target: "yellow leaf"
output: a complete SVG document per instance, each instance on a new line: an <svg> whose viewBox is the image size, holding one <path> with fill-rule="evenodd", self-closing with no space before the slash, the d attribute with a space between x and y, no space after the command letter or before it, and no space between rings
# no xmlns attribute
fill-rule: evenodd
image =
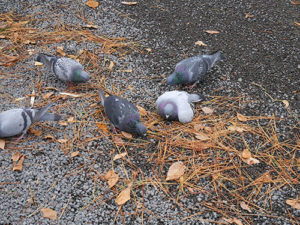
<svg viewBox="0 0 300 225"><path fill-rule="evenodd" d="M125 153L118 154L114 156L113 161L118 160L116 159L124 158L127 154L127 152L123 152Z"/></svg>
<svg viewBox="0 0 300 225"><path fill-rule="evenodd" d="M72 158L79 155L79 151L74 151L76 152L73 152L70 154L71 158Z"/></svg>
<svg viewBox="0 0 300 225"><path fill-rule="evenodd" d="M286 204L290 205L292 208L297 209L299 210L300 208L300 200L298 199L288 199L287 201L286 199Z"/></svg>
<svg viewBox="0 0 300 225"><path fill-rule="evenodd" d="M57 218L57 212L51 209L47 208L42 208L41 211L43 215L44 218L48 218L52 220L56 220Z"/></svg>
<svg viewBox="0 0 300 225"><path fill-rule="evenodd" d="M286 100L282 100L282 102L285 106L285 108L288 108L289 106L289 102Z"/></svg>
<svg viewBox="0 0 300 225"><path fill-rule="evenodd" d="M207 114L211 114L215 111L214 110L208 107L203 107L201 108L204 113Z"/></svg>
<svg viewBox="0 0 300 225"><path fill-rule="evenodd" d="M241 158L248 159L251 157L251 154L249 150L248 149L244 149L241 155L243 157Z"/></svg>
<svg viewBox="0 0 300 225"><path fill-rule="evenodd" d="M45 100L47 99L54 94L54 92L50 92L45 94L41 97Z"/></svg>
<svg viewBox="0 0 300 225"><path fill-rule="evenodd" d="M18 170L16 171L22 171L23 163L25 157L26 156L22 155L19 161L16 163L15 164L13 168L13 172L14 171Z"/></svg>
<svg viewBox="0 0 300 225"><path fill-rule="evenodd" d="M59 123L59 124L63 126L67 126L69 124L65 121L60 120Z"/></svg>
<svg viewBox="0 0 300 225"><path fill-rule="evenodd" d="M5 140L4 139L0 139L0 148L4 150L5 148Z"/></svg>
<svg viewBox="0 0 300 225"><path fill-rule="evenodd" d="M107 133L108 133L108 130L106 125L105 124L96 122L97 127L103 131Z"/></svg>
<svg viewBox="0 0 300 225"><path fill-rule="evenodd" d="M241 204L240 205L242 209L246 210L251 213L252 211L248 205L243 201L239 203Z"/></svg>
<svg viewBox="0 0 300 225"><path fill-rule="evenodd" d="M150 48L146 48L146 51L151 52L153 50Z"/></svg>
<svg viewBox="0 0 300 225"><path fill-rule="evenodd" d="M89 24L81 26L85 28L98 29L98 26L96 25L90 25Z"/></svg>
<svg viewBox="0 0 300 225"><path fill-rule="evenodd" d="M128 133L124 131L121 131L122 135L126 138L131 139L132 138L132 134Z"/></svg>
<svg viewBox="0 0 300 225"><path fill-rule="evenodd" d="M139 3L137 2L132 2L122 1L121 4L128 5L136 5Z"/></svg>
<svg viewBox="0 0 300 225"><path fill-rule="evenodd" d="M293 23L297 26L300 26L300 22L295 22Z"/></svg>
<svg viewBox="0 0 300 225"><path fill-rule="evenodd" d="M139 111L141 116L146 116L147 115L147 111L142 107L138 105L135 106L137 107Z"/></svg>
<svg viewBox="0 0 300 225"><path fill-rule="evenodd" d="M114 66L114 62L112 61L110 61L110 64L108 68L111 72Z"/></svg>
<svg viewBox="0 0 300 225"><path fill-rule="evenodd" d="M66 54L63 50L63 47L61 46L59 47L57 47L56 52L60 54L62 57L66 56Z"/></svg>
<svg viewBox="0 0 300 225"><path fill-rule="evenodd" d="M200 41L196 41L198 42L195 42L195 45L203 46L207 46L204 42Z"/></svg>
<svg viewBox="0 0 300 225"><path fill-rule="evenodd" d="M176 180L180 178L180 177L184 175L185 170L185 166L184 166L183 162L179 161L174 163L170 166L170 167L168 171L166 180L168 181L171 180Z"/></svg>
<svg viewBox="0 0 300 225"><path fill-rule="evenodd" d="M35 62L34 65L37 66L42 66L44 64L40 62Z"/></svg>
<svg viewBox="0 0 300 225"><path fill-rule="evenodd" d="M117 183L119 179L119 175L112 170L111 170L109 171L108 171L104 177L106 179L109 186L109 188L111 188Z"/></svg>
<svg viewBox="0 0 300 225"><path fill-rule="evenodd" d="M79 97L83 96L79 94L68 93L62 92L61 91L60 95L64 95L76 98Z"/></svg>
<svg viewBox="0 0 300 225"><path fill-rule="evenodd" d="M121 192L118 196L115 201L116 201L116 202L120 207L120 205L124 205L129 199L130 201L130 194L132 183L130 183L127 188L122 191Z"/></svg>
<svg viewBox="0 0 300 225"><path fill-rule="evenodd" d="M238 120L242 121L243 122L247 121L248 120L247 117L239 113L237 113L237 116Z"/></svg>
<svg viewBox="0 0 300 225"><path fill-rule="evenodd" d="M214 30L208 30L204 31L210 34L219 34L221 32Z"/></svg>
<svg viewBox="0 0 300 225"><path fill-rule="evenodd" d="M86 3L86 5L92 8L94 8L98 7L99 3L93 0L88 0Z"/></svg>
<svg viewBox="0 0 300 225"><path fill-rule="evenodd" d="M31 96L30 104L32 108L33 104L34 106L35 96L35 90L33 90Z"/></svg>

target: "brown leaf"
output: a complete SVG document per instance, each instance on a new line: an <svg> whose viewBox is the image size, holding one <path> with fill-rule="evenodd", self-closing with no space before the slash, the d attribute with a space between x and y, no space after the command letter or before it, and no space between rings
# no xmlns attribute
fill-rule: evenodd
<svg viewBox="0 0 300 225"><path fill-rule="evenodd" d="M241 133L246 130L244 128L232 125L228 127L229 132L230 131L234 131L232 132L236 131Z"/></svg>
<svg viewBox="0 0 300 225"><path fill-rule="evenodd" d="M295 22L293 23L297 26L300 26L300 22Z"/></svg>
<svg viewBox="0 0 300 225"><path fill-rule="evenodd" d="M58 47L57 46L56 52L60 54L62 57L66 56L66 53L64 51L62 46Z"/></svg>
<svg viewBox="0 0 300 225"><path fill-rule="evenodd" d="M116 159L124 158L127 154L127 152L123 152L123 153L115 155L113 159L113 161L118 160Z"/></svg>
<svg viewBox="0 0 300 225"><path fill-rule="evenodd" d="M132 183L130 183L127 188L122 191L121 192L118 196L115 201L116 201L116 202L120 207L120 205L124 205L129 199L130 201L130 194Z"/></svg>
<svg viewBox="0 0 300 225"><path fill-rule="evenodd" d="M53 92L49 92L45 94L41 97L45 100L46 99L47 99L55 93Z"/></svg>
<svg viewBox="0 0 300 225"><path fill-rule="evenodd" d="M67 126L68 125L67 121L63 121L61 119L58 123L63 126Z"/></svg>
<svg viewBox="0 0 300 225"><path fill-rule="evenodd" d="M137 2L132 2L122 1L121 4L128 5L136 5L139 3Z"/></svg>
<svg viewBox="0 0 300 225"><path fill-rule="evenodd" d="M19 161L16 163L15 164L13 168L13 171L22 171L23 163L25 157L26 156L22 155Z"/></svg>
<svg viewBox="0 0 300 225"><path fill-rule="evenodd" d="M65 139L59 139L56 141L62 144L67 143L67 140Z"/></svg>
<svg viewBox="0 0 300 225"><path fill-rule="evenodd" d="M241 156L240 154L242 160L249 165L257 164L261 162L260 161L252 157L251 158L251 154L249 150L247 149L245 149L241 154Z"/></svg>
<svg viewBox="0 0 300 225"><path fill-rule="evenodd" d="M103 131L107 133L108 133L108 129L106 125L104 123L100 123L96 122L97 127Z"/></svg>
<svg viewBox="0 0 300 225"><path fill-rule="evenodd" d="M93 0L88 0L86 3L86 5L92 8L94 8L98 7L99 3Z"/></svg>
<svg viewBox="0 0 300 225"><path fill-rule="evenodd" d="M240 205L242 209L246 210L251 213L252 211L248 205L243 201L239 203L241 204Z"/></svg>
<svg viewBox="0 0 300 225"><path fill-rule="evenodd" d="M36 136L41 136L42 134L42 130L35 130L31 128L29 129L29 133L34 134Z"/></svg>
<svg viewBox="0 0 300 225"><path fill-rule="evenodd" d="M211 114L215 111L214 110L208 107L203 107L201 108L204 113L207 114Z"/></svg>
<svg viewBox="0 0 300 225"><path fill-rule="evenodd" d="M114 66L114 62L112 61L110 61L110 64L108 68L111 72Z"/></svg>
<svg viewBox="0 0 300 225"><path fill-rule="evenodd" d="M67 122L71 123L75 121L75 118L72 116L68 118L67 121Z"/></svg>
<svg viewBox="0 0 300 225"><path fill-rule="evenodd" d="M272 178L270 174L270 172L267 172L265 173L254 181L254 182L258 184L261 183L271 183L273 182Z"/></svg>
<svg viewBox="0 0 300 225"><path fill-rule="evenodd" d="M286 204L290 205L292 208L297 209L299 210L300 208L300 200L298 199L288 199L287 201L286 199Z"/></svg>
<svg viewBox="0 0 300 225"><path fill-rule="evenodd" d="M133 137L132 134L125 132L126 131L121 131L122 135L126 138L131 139Z"/></svg>
<svg viewBox="0 0 300 225"><path fill-rule="evenodd" d="M146 116L147 115L147 111L142 107L138 105L135 106L137 107L139 111L141 116Z"/></svg>
<svg viewBox="0 0 300 225"><path fill-rule="evenodd" d="M52 220L56 220L57 218L57 212L51 209L47 208L42 208L41 211L43 215L44 218L48 218Z"/></svg>
<svg viewBox="0 0 300 225"><path fill-rule="evenodd" d="M251 154L249 150L248 149L244 149L241 155L243 157L241 158L248 159L251 157Z"/></svg>
<svg viewBox="0 0 300 225"><path fill-rule="evenodd" d="M203 130L205 126L201 124L195 124L194 127L195 130L198 131Z"/></svg>
<svg viewBox="0 0 300 225"><path fill-rule="evenodd" d="M289 106L289 102L286 100L282 100L282 102L285 106L285 108L288 108Z"/></svg>
<svg viewBox="0 0 300 225"><path fill-rule="evenodd" d="M294 5L299 5L300 3L299 1L292 1L290 2Z"/></svg>
<svg viewBox="0 0 300 225"><path fill-rule="evenodd" d="M123 138L117 137L119 136L114 136L113 139L116 145L123 145L124 143L122 139Z"/></svg>
<svg viewBox="0 0 300 225"><path fill-rule="evenodd" d="M196 41L198 42L195 42L195 45L203 46L207 46L204 42L200 41Z"/></svg>
<svg viewBox="0 0 300 225"><path fill-rule="evenodd" d="M146 48L146 51L151 52L153 50L150 48Z"/></svg>
<svg viewBox="0 0 300 225"><path fill-rule="evenodd" d="M180 177L184 175L185 169L186 168L183 163L184 162L179 161L174 163L170 166L170 167L168 171L166 181L172 180L176 180L180 178Z"/></svg>
<svg viewBox="0 0 300 225"><path fill-rule="evenodd" d="M72 158L79 155L79 151L74 151L76 152L73 152L70 154L71 158Z"/></svg>
<svg viewBox="0 0 300 225"><path fill-rule="evenodd" d="M11 159L14 161L12 162L17 162L20 158L22 155L19 151L17 152L13 155Z"/></svg>
<svg viewBox="0 0 300 225"><path fill-rule="evenodd" d="M56 140L55 139L53 135L46 135L42 138L45 139L50 139L52 141Z"/></svg>
<svg viewBox="0 0 300 225"><path fill-rule="evenodd" d="M202 133L195 133L195 137L199 140L204 141L210 140L210 139L206 134Z"/></svg>
<svg viewBox="0 0 300 225"><path fill-rule="evenodd" d="M248 12L245 16L246 20L248 18L253 18L254 16L249 13L251 12Z"/></svg>
<svg viewBox="0 0 300 225"><path fill-rule="evenodd" d="M5 140L4 139L0 139L0 149L4 150L5 148Z"/></svg>
<svg viewBox="0 0 300 225"><path fill-rule="evenodd" d="M112 170L111 170L109 171L108 171L104 177L107 181L109 186L109 188L111 188L117 183L119 179L119 175Z"/></svg>
<svg viewBox="0 0 300 225"><path fill-rule="evenodd" d="M243 122L247 121L248 120L247 117L239 113L237 113L237 116L238 120L242 121Z"/></svg>
<svg viewBox="0 0 300 225"><path fill-rule="evenodd" d="M214 30L208 30L204 31L210 34L219 34L221 32Z"/></svg>
<svg viewBox="0 0 300 225"><path fill-rule="evenodd" d="M84 25L81 27L93 29L98 29L98 26L97 25L93 25L87 24L88 25Z"/></svg>

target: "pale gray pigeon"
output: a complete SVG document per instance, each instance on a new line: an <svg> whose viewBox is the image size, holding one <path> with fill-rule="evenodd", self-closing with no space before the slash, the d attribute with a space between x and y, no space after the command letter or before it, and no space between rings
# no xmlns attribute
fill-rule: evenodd
<svg viewBox="0 0 300 225"><path fill-rule="evenodd" d="M41 62L47 66L59 79L65 82L85 82L89 80L90 78L87 72L84 71L84 67L78 62L77 61L70 58L64 57L59 57L41 53L39 53L37 59L37 61Z"/></svg>
<svg viewBox="0 0 300 225"><path fill-rule="evenodd" d="M212 55L200 55L185 59L181 61L176 65L175 70L167 79L167 84L170 85L187 84L191 84L193 88L193 86L202 79L207 72L214 64L220 60L223 60L225 57L221 55L221 51L219 51Z"/></svg>
<svg viewBox="0 0 300 225"><path fill-rule="evenodd" d="M14 136L20 134L22 135L17 139L21 139L33 123L39 121L56 121L60 120L61 116L57 114L49 113L47 113L47 110L54 104L50 104L45 107L40 109L30 109L32 108L20 109L20 108L8 110L1 113L0 114L0 138Z"/></svg>
<svg viewBox="0 0 300 225"><path fill-rule="evenodd" d="M116 128L122 131L128 132L129 133L133 133L141 136L145 136L146 134L146 127L141 123L140 119L140 115L139 111L136 106L135 106L127 100L114 95L111 95L107 97L106 98L102 90L100 89L101 104L104 108L105 113L114 126Z"/></svg>
<svg viewBox="0 0 300 225"><path fill-rule="evenodd" d="M193 107L193 103L196 102L200 101L204 99L204 97L196 94L190 94L184 91L169 91L162 94L164 95L159 96L156 102L156 107L158 112L160 116L167 120L177 120L181 122L182 123L187 123L192 121L194 114Z"/></svg>

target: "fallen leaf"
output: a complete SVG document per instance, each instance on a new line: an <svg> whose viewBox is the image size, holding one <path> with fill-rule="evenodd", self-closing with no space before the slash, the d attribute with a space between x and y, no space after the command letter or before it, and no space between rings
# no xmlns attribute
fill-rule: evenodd
<svg viewBox="0 0 300 225"><path fill-rule="evenodd" d="M122 1L121 4L128 5L136 5L139 3L137 2L130 2Z"/></svg>
<svg viewBox="0 0 300 225"><path fill-rule="evenodd" d="M176 180L180 178L180 177L184 175L185 169L186 168L183 163L184 162L179 161L174 163L170 166L170 167L168 171L166 181L172 180Z"/></svg>
<svg viewBox="0 0 300 225"><path fill-rule="evenodd" d="M13 155L11 159L14 161L12 162L15 162L19 160L21 156L22 156L20 152L19 151L17 152Z"/></svg>
<svg viewBox="0 0 300 225"><path fill-rule="evenodd" d="M35 130L31 128L29 129L29 133L31 133L35 135L36 136L41 136L42 134L42 130Z"/></svg>
<svg viewBox="0 0 300 225"><path fill-rule="evenodd" d="M247 121L248 120L247 117L239 113L237 113L237 116L238 120L242 121L243 122Z"/></svg>
<svg viewBox="0 0 300 225"><path fill-rule="evenodd" d="M30 103L31 107L33 107L35 99L35 90L33 90L31 96Z"/></svg>
<svg viewBox="0 0 300 225"><path fill-rule="evenodd" d="M293 23L297 26L300 26L300 22L295 22Z"/></svg>
<svg viewBox="0 0 300 225"><path fill-rule="evenodd" d="M65 139L58 139L57 142L62 143L60 144L67 143L67 140Z"/></svg>
<svg viewBox="0 0 300 225"><path fill-rule="evenodd" d="M289 106L289 102L286 100L282 100L282 102L285 106L285 108L288 108Z"/></svg>
<svg viewBox="0 0 300 225"><path fill-rule="evenodd" d="M97 29L98 29L98 26L96 25L90 25L89 24L81 26L84 28Z"/></svg>
<svg viewBox="0 0 300 225"><path fill-rule="evenodd" d="M75 118L71 116L72 117L70 117L66 120L70 123L75 121Z"/></svg>
<svg viewBox="0 0 300 225"><path fill-rule="evenodd" d="M146 51L151 52L153 50L150 48L146 48Z"/></svg>
<svg viewBox="0 0 300 225"><path fill-rule="evenodd" d="M227 128L229 131L234 131L232 132L236 131L241 133L246 130L244 128L232 125Z"/></svg>
<svg viewBox="0 0 300 225"><path fill-rule="evenodd" d="M52 141L56 140L55 139L53 135L46 135L42 138L45 139L50 139Z"/></svg>
<svg viewBox="0 0 300 225"><path fill-rule="evenodd" d="M215 111L214 110L208 107L203 107L201 108L204 113L207 114L211 114Z"/></svg>
<svg viewBox="0 0 300 225"><path fill-rule="evenodd" d="M118 160L116 159L124 158L127 154L127 152L123 152L123 153L115 155L113 159L113 161Z"/></svg>
<svg viewBox="0 0 300 225"><path fill-rule="evenodd" d="M251 156L251 154L249 150L247 149L243 150L243 151L241 155L244 159L249 159Z"/></svg>
<svg viewBox="0 0 300 225"><path fill-rule="evenodd" d="M107 133L108 133L108 129L106 125L105 124L96 122L97 127L103 131Z"/></svg>
<svg viewBox="0 0 300 225"><path fill-rule="evenodd" d="M62 92L58 94L63 95L64 95L76 98L79 97L83 96L79 94L68 93Z"/></svg>
<svg viewBox="0 0 300 225"><path fill-rule="evenodd" d="M210 140L210 139L206 134L202 133L195 133L195 137L199 140L204 141Z"/></svg>
<svg viewBox="0 0 300 225"><path fill-rule="evenodd" d="M246 20L248 18L253 18L254 16L249 13L251 12L248 12L245 16Z"/></svg>
<svg viewBox="0 0 300 225"><path fill-rule="evenodd" d="M195 124L194 127L195 130L198 131L203 130L205 126L201 124Z"/></svg>
<svg viewBox="0 0 300 225"><path fill-rule="evenodd" d="M79 151L74 151L76 152L73 152L70 154L71 158L72 158L79 155Z"/></svg>
<svg viewBox="0 0 300 225"><path fill-rule="evenodd" d="M271 183L273 182L272 178L270 174L270 172L267 172L265 173L254 181L254 183L258 184L261 183Z"/></svg>
<svg viewBox="0 0 300 225"><path fill-rule="evenodd" d="M35 62L34 65L37 66L42 66L44 64L40 62Z"/></svg>
<svg viewBox="0 0 300 225"><path fill-rule="evenodd" d="M88 0L86 3L86 5L92 8L94 8L98 7L99 3L93 0Z"/></svg>
<svg viewBox="0 0 300 225"><path fill-rule="evenodd" d="M124 143L122 139L123 138L117 137L119 136L114 136L113 139L116 145L123 145Z"/></svg>
<svg viewBox="0 0 300 225"><path fill-rule="evenodd" d="M127 69L125 70L119 70L116 72L120 72L131 73L132 71L132 69Z"/></svg>
<svg viewBox="0 0 300 225"><path fill-rule="evenodd" d="M257 164L261 162L260 161L252 157L251 158L251 154L249 150L247 149L246 149L241 153L241 157L242 161L243 161L249 165Z"/></svg>
<svg viewBox="0 0 300 225"><path fill-rule="evenodd" d="M4 139L0 139L0 147L3 151L5 148L5 140Z"/></svg>
<svg viewBox="0 0 300 225"><path fill-rule="evenodd" d="M240 205L242 209L246 210L251 213L252 211L248 205L243 201L239 203L241 204Z"/></svg>
<svg viewBox="0 0 300 225"><path fill-rule="evenodd" d="M108 68L111 72L114 66L114 62L112 61L110 61L110 64Z"/></svg>
<svg viewBox="0 0 300 225"><path fill-rule="evenodd" d="M122 135L126 138L131 139L133 137L132 134L125 132L126 131L121 131Z"/></svg>
<svg viewBox="0 0 300 225"><path fill-rule="evenodd" d="M129 199L130 201L130 194L132 183L130 183L127 188L120 192L120 194L118 196L115 201L116 201L116 202L120 207L120 205L124 205Z"/></svg>
<svg viewBox="0 0 300 225"><path fill-rule="evenodd" d="M235 218L234 217L233 222L236 223L238 225L243 225L243 224L239 219Z"/></svg>
<svg viewBox="0 0 300 225"><path fill-rule="evenodd" d="M200 41L196 41L198 42L195 42L195 45L203 46L207 46L204 42Z"/></svg>
<svg viewBox="0 0 300 225"><path fill-rule="evenodd" d="M63 126L67 126L68 125L67 121L63 121L61 120L60 119L59 124Z"/></svg>
<svg viewBox="0 0 300 225"><path fill-rule="evenodd" d="M286 204L290 205L292 208L297 209L299 210L300 208L300 199L288 199L287 201L286 199Z"/></svg>
<svg viewBox="0 0 300 225"><path fill-rule="evenodd" d="M299 1L292 1L290 2L294 5L299 5L300 3Z"/></svg>
<svg viewBox="0 0 300 225"><path fill-rule="evenodd" d="M47 99L54 94L54 92L50 92L45 94L41 97L45 100Z"/></svg>
<svg viewBox="0 0 300 225"><path fill-rule="evenodd" d="M57 212L51 209L47 208L42 208L41 211L43 215L44 218L48 218L52 220L56 220L57 218Z"/></svg>
<svg viewBox="0 0 300 225"><path fill-rule="evenodd" d="M62 46L58 46L60 47L57 47L56 52L60 54L62 57L66 56L66 53L64 51Z"/></svg>
<svg viewBox="0 0 300 225"><path fill-rule="evenodd" d="M147 111L142 107L138 105L135 106L137 107L139 111L141 116L146 116L147 115Z"/></svg>
<svg viewBox="0 0 300 225"><path fill-rule="evenodd" d="M5 39L6 37L7 36L1 35L0 34L0 39Z"/></svg>
<svg viewBox="0 0 300 225"><path fill-rule="evenodd" d="M214 30L208 30L204 31L210 34L219 34L221 32Z"/></svg>
<svg viewBox="0 0 300 225"><path fill-rule="evenodd" d="M16 163L15 164L13 168L13 171L22 171L23 163L25 157L26 156L22 155L19 161Z"/></svg>
<svg viewBox="0 0 300 225"><path fill-rule="evenodd" d="M111 170L109 171L108 171L104 177L106 179L109 186L109 188L111 188L117 183L119 179L119 175L112 170Z"/></svg>

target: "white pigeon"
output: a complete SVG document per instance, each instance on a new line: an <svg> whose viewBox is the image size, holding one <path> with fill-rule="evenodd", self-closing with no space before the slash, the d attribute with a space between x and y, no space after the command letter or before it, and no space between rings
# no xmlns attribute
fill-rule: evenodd
<svg viewBox="0 0 300 225"><path fill-rule="evenodd" d="M162 94L164 95L159 96L156 102L156 107L158 112L160 116L167 120L178 120L182 123L187 123L192 121L194 114L193 107L193 103L196 102L200 101L204 99L204 97L196 94L190 94L184 91L169 91Z"/></svg>
<svg viewBox="0 0 300 225"><path fill-rule="evenodd" d="M65 82L85 82L89 80L90 78L87 72L84 71L84 67L78 62L77 61L70 58L64 57L59 57L41 53L39 53L37 59L37 61L42 62L42 63L47 65L48 69L49 69L61 80Z"/></svg>
<svg viewBox="0 0 300 225"><path fill-rule="evenodd" d="M51 113L47 113L47 110L54 104L50 104L45 107L40 109L33 109L29 108L23 109L18 108L5 111L0 113L0 138L7 137L11 137L20 134L22 135L18 138L18 140L22 138L29 128L34 122L41 121L56 121L60 120L61 116L56 114Z"/></svg>

